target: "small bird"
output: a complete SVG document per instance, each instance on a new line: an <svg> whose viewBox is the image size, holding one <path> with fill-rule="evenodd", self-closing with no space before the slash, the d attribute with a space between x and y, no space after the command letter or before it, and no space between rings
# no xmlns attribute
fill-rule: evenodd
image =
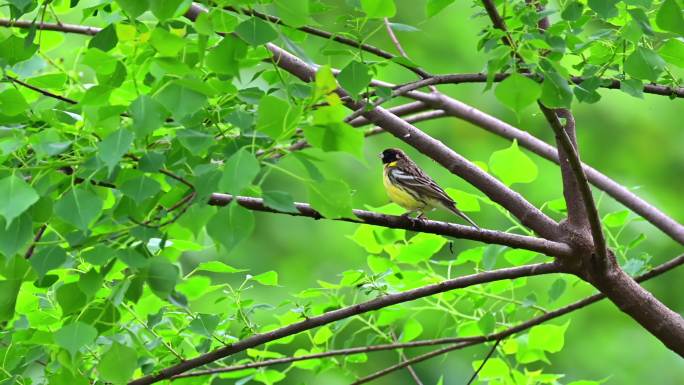
<svg viewBox="0 0 684 385"><path fill-rule="evenodd" d="M409 215L414 212L419 212L418 218L423 218L425 212L440 207L452 212L463 218L474 227L479 229L478 225L456 207L456 202L447 195L445 191L416 165L401 149L389 148L379 154L384 166L383 182L389 197L393 202L408 210L404 215Z"/></svg>

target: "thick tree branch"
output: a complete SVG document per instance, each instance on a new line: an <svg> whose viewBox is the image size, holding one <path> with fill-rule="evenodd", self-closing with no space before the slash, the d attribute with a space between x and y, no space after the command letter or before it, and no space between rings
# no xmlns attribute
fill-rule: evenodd
<svg viewBox="0 0 684 385"><path fill-rule="evenodd" d="M542 157L552 162L559 163L558 153L556 148L528 133L460 101L444 96L413 91L409 93L410 97L423 102L433 108L442 110L450 115L464 120L495 134L511 140L517 140L521 146ZM589 180L596 186L627 207L643 217L659 229L681 244L684 244L684 226L673 219L626 188L590 166L583 164L583 168Z"/></svg>
<svg viewBox="0 0 684 385"><path fill-rule="evenodd" d="M515 326L496 333L485 336L477 337L473 340L462 342L420 355L399 364L391 366L366 377L354 383L360 384L385 375L402 368L406 365L414 364L452 351L457 350L483 342L492 341L499 341L510 336L552 319L562 316L590 305L606 298L606 295L599 293L573 303L564 307L531 319ZM648 272L635 278L635 281L640 282L656 277L674 268L684 264L684 255L680 255L672 260L660 265Z"/></svg>
<svg viewBox="0 0 684 385"><path fill-rule="evenodd" d="M206 364L222 359L231 355L262 344L357 315L448 291L500 280L555 273L560 271L557 263L545 263L488 271L449 280L394 294L390 294L365 302L331 311L266 333L254 335L245 339L210 352L157 371L151 374L129 382L128 385L146 385L158 382Z"/></svg>
<svg viewBox="0 0 684 385"><path fill-rule="evenodd" d="M577 181L587 215L593 240L593 246L590 252L581 252L578 268L576 273L595 286L625 313L631 317L669 348L684 358L684 318L664 305L649 292L640 286L619 266L613 254L606 247L600 220L587 178L582 168L577 147L557 118L556 113L539 103L541 109L554 130L559 145L567 156L570 167ZM482 0L492 21L496 28L505 30L505 26L499 24L497 17L497 11L491 0ZM571 116L568 111L567 116ZM598 255L597 259L594 254Z"/></svg>
<svg viewBox="0 0 684 385"><path fill-rule="evenodd" d="M304 360L322 358L340 355L345 355L397 349L448 344L454 344L449 351L468 346L472 343L478 343L499 340L528 329L532 327L583 308L606 298L603 294L599 293L575 302L571 304L531 319L511 328L485 336L445 338L414 341L406 343L375 345L350 348L294 357L287 357L257 362L192 372L175 376L173 378L201 376L246 369L264 367L279 364L289 363ZM635 278L636 282L642 282L656 277L684 264L684 254L668 261Z"/></svg>
<svg viewBox="0 0 684 385"><path fill-rule="evenodd" d="M357 223L362 223L392 228L396 228L442 235L457 238L475 240L493 244L500 244L515 248L521 248L539 252L549 256L561 258L569 258L573 256L573 250L565 244L539 238L482 229L478 230L473 227L438 221L413 219L405 216L388 215L362 210L353 210L353 214L358 218L339 218L335 220ZM251 210L268 212L322 219L321 215L307 204L301 203L294 203L299 213L286 213L265 206L262 199L249 197L235 197L225 194L213 193L210 198L209 204L219 206L225 206L235 199L242 206Z"/></svg>
<svg viewBox="0 0 684 385"><path fill-rule="evenodd" d="M507 209L520 220L522 224L530 228L547 239L558 239L558 224L547 216L517 193L442 143L384 109L378 107L364 113L365 117L372 122L433 159L455 174L468 181L495 201ZM309 82L313 80L315 75L315 69L296 57L270 43L265 46L273 53L277 65L304 81ZM347 106L356 111L364 105L359 102L348 102ZM347 96L345 91L338 89L340 96Z"/></svg>

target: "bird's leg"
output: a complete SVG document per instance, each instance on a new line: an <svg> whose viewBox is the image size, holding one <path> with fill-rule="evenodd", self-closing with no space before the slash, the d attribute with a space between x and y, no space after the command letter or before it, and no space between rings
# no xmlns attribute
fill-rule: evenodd
<svg viewBox="0 0 684 385"><path fill-rule="evenodd" d="M418 211L419 213L419 215L415 218L421 220L426 219L427 219L427 218L424 212L422 211Z"/></svg>

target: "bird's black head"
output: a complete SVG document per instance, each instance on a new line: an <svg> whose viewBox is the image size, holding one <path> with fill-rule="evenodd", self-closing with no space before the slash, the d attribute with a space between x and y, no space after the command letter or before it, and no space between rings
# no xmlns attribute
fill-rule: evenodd
<svg viewBox="0 0 684 385"><path fill-rule="evenodd" d="M392 162L395 162L401 159L405 159L406 157L405 153L402 150L394 148L388 148L390 149L386 149L379 155L382 160L383 164L388 164Z"/></svg>

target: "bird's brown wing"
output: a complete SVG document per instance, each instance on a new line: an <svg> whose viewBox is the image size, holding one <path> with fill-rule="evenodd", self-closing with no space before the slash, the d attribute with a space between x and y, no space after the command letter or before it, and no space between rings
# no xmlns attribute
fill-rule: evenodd
<svg viewBox="0 0 684 385"><path fill-rule="evenodd" d="M393 171L393 179L401 185L413 190L421 196L437 200L441 202L448 207L456 204L437 183L412 162L407 161L399 164Z"/></svg>

